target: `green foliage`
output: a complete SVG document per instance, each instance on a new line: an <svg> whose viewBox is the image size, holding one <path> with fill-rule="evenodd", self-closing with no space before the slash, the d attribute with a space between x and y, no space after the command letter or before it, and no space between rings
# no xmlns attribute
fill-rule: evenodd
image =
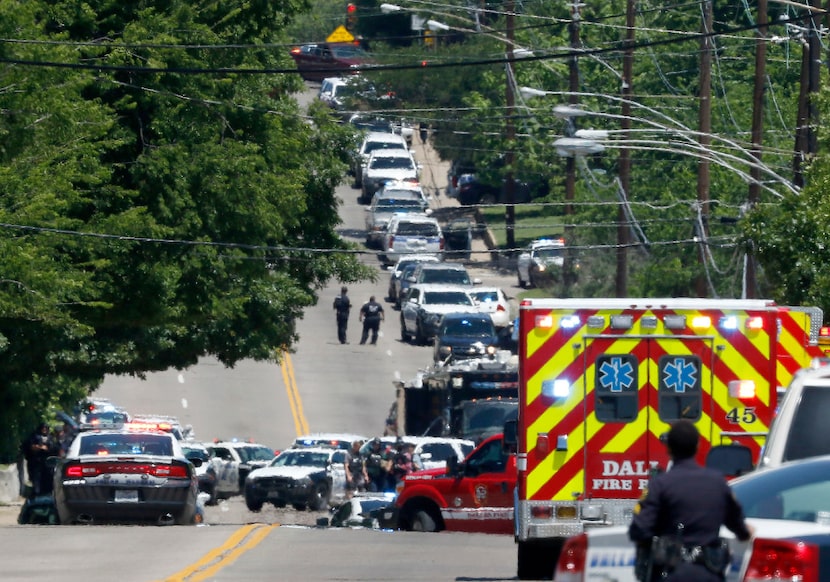
<svg viewBox="0 0 830 582"><path fill-rule="evenodd" d="M289 54L264 47L286 41L284 29L306 2L283 2L277 12L272 3L174 2L133 4L54 2L0 0L1 37L56 42L0 44L4 59L114 66L120 71L27 66L5 67L0 74L0 86L15 89L0 92L0 187L0 261L4 267L0 285L0 423L7 427L8 442L0 443L0 457L12 455L14 443L53 407L68 407L99 384L106 373L135 374L191 365L201 356L212 355L230 367L243 358L272 359L275 349L289 349L296 338L295 321L331 277L348 282L372 276L350 253L327 252L349 247L337 234L338 202L333 191L345 172L351 134L320 109L311 111L315 124L307 124L289 95L303 87L298 77L233 73L168 74L165 69L291 68Z"/></svg>

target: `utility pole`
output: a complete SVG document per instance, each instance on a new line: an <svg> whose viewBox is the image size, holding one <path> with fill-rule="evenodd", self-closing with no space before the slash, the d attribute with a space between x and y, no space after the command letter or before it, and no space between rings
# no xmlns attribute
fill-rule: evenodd
<svg viewBox="0 0 830 582"><path fill-rule="evenodd" d="M819 88L820 62L820 40L818 32L817 12L819 0L807 0L807 5L810 12L807 29L802 51L801 76L801 82L799 94L795 146L793 165L793 183L800 187L804 186L803 168L805 163L817 152L817 141L818 107L816 102Z"/></svg>
<svg viewBox="0 0 830 582"><path fill-rule="evenodd" d="M711 143L711 66L713 37L711 36L713 25L713 9L711 0L702 0L703 17L700 55L699 110L699 141L702 151L707 151ZM697 277L696 290L698 297L707 297L707 282L704 273L707 256L710 179L710 170L708 160L701 158L698 162L697 197L700 210L697 236L699 240L699 264L701 272Z"/></svg>
<svg viewBox="0 0 830 582"><path fill-rule="evenodd" d="M506 37L507 41L506 48L506 112L505 129L507 144L507 150L505 154L505 159L507 171L505 178L505 212L506 246L511 250L515 248L515 182L514 178L515 144L515 128L514 115L515 103L513 62L514 52L514 0L508 0L505 7L506 11Z"/></svg>
<svg viewBox="0 0 830 582"><path fill-rule="evenodd" d="M752 140L751 153L756 162L750 169L751 180L749 185L748 200L748 206L751 210L760 201L761 181L761 171L760 164L762 157L764 97L766 81L765 64L768 27L767 26L768 19L767 0L758 0L758 13L757 17L758 27L756 41L752 120L751 138ZM757 275L753 244L751 240L746 253L746 265L744 277L744 298L757 298Z"/></svg>
<svg viewBox="0 0 830 582"><path fill-rule="evenodd" d="M573 236L573 203L575 196L576 166L576 155L566 157L565 212L565 219L566 223L564 228L565 250L563 269L563 297L569 297L574 278L574 259L571 247L574 243ZM579 10L582 5L578 0L572 0L571 11L571 20L568 27L571 52L569 63L569 104L574 106L578 105L579 78L578 59L577 55L580 45L579 25L581 17ZM573 133L572 119L567 119L569 136Z"/></svg>
<svg viewBox="0 0 830 582"><path fill-rule="evenodd" d="M619 174L621 189L621 200L618 210L616 284L616 296L622 298L627 296L627 282L628 278L627 257L627 249L629 242L629 228L626 207L630 191L631 155L629 147L620 149L619 168ZM621 128L623 132L622 139L627 142L630 138L631 120L631 100L633 96L632 80L633 72L633 48L635 37L635 0L627 0L626 17L626 46L623 56L623 72L621 94L622 98L621 107Z"/></svg>

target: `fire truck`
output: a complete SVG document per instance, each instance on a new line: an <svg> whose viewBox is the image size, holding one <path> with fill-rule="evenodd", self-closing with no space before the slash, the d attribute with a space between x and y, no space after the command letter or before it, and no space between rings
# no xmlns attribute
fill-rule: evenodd
<svg viewBox="0 0 830 582"><path fill-rule="evenodd" d="M501 351L491 356L453 361L422 372L408 384L396 380L396 397L387 419L385 433L389 435L448 436L469 439L478 443L490 436L502 432L505 420L517 417L518 405L518 363L507 351Z"/></svg>
<svg viewBox="0 0 830 582"><path fill-rule="evenodd" d="M528 299L521 302L519 317L519 410L515 436L517 476L515 519L519 579L550 577L564 539L590 528L629 523L635 501L641 496L651 474L665 468L669 460L660 438L674 420L694 420L702 436L698 460L705 463L708 453L730 447L747 451L749 468L756 462L776 409L778 389L787 386L795 371L824 353L817 344L822 315L818 308L787 308L766 300L729 300L678 298L652 299Z"/></svg>

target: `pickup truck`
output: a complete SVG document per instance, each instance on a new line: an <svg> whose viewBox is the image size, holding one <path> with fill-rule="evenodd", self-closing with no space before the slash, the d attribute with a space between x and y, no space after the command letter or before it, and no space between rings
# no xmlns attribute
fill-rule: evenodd
<svg viewBox="0 0 830 582"><path fill-rule="evenodd" d="M513 510L516 481L516 456L505 449L503 435L499 434L486 439L462 462L453 457L448 461L446 469L436 469L420 471L407 475L399 485L396 506L399 512L398 528L410 531L448 531L482 533L514 534Z"/></svg>

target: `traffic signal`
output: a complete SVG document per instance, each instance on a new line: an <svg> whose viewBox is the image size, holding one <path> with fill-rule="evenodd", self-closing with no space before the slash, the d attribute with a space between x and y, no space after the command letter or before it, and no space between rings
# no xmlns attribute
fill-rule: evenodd
<svg viewBox="0 0 830 582"><path fill-rule="evenodd" d="M346 10L346 28L350 31L354 31L357 23L357 5L352 3L348 3Z"/></svg>

